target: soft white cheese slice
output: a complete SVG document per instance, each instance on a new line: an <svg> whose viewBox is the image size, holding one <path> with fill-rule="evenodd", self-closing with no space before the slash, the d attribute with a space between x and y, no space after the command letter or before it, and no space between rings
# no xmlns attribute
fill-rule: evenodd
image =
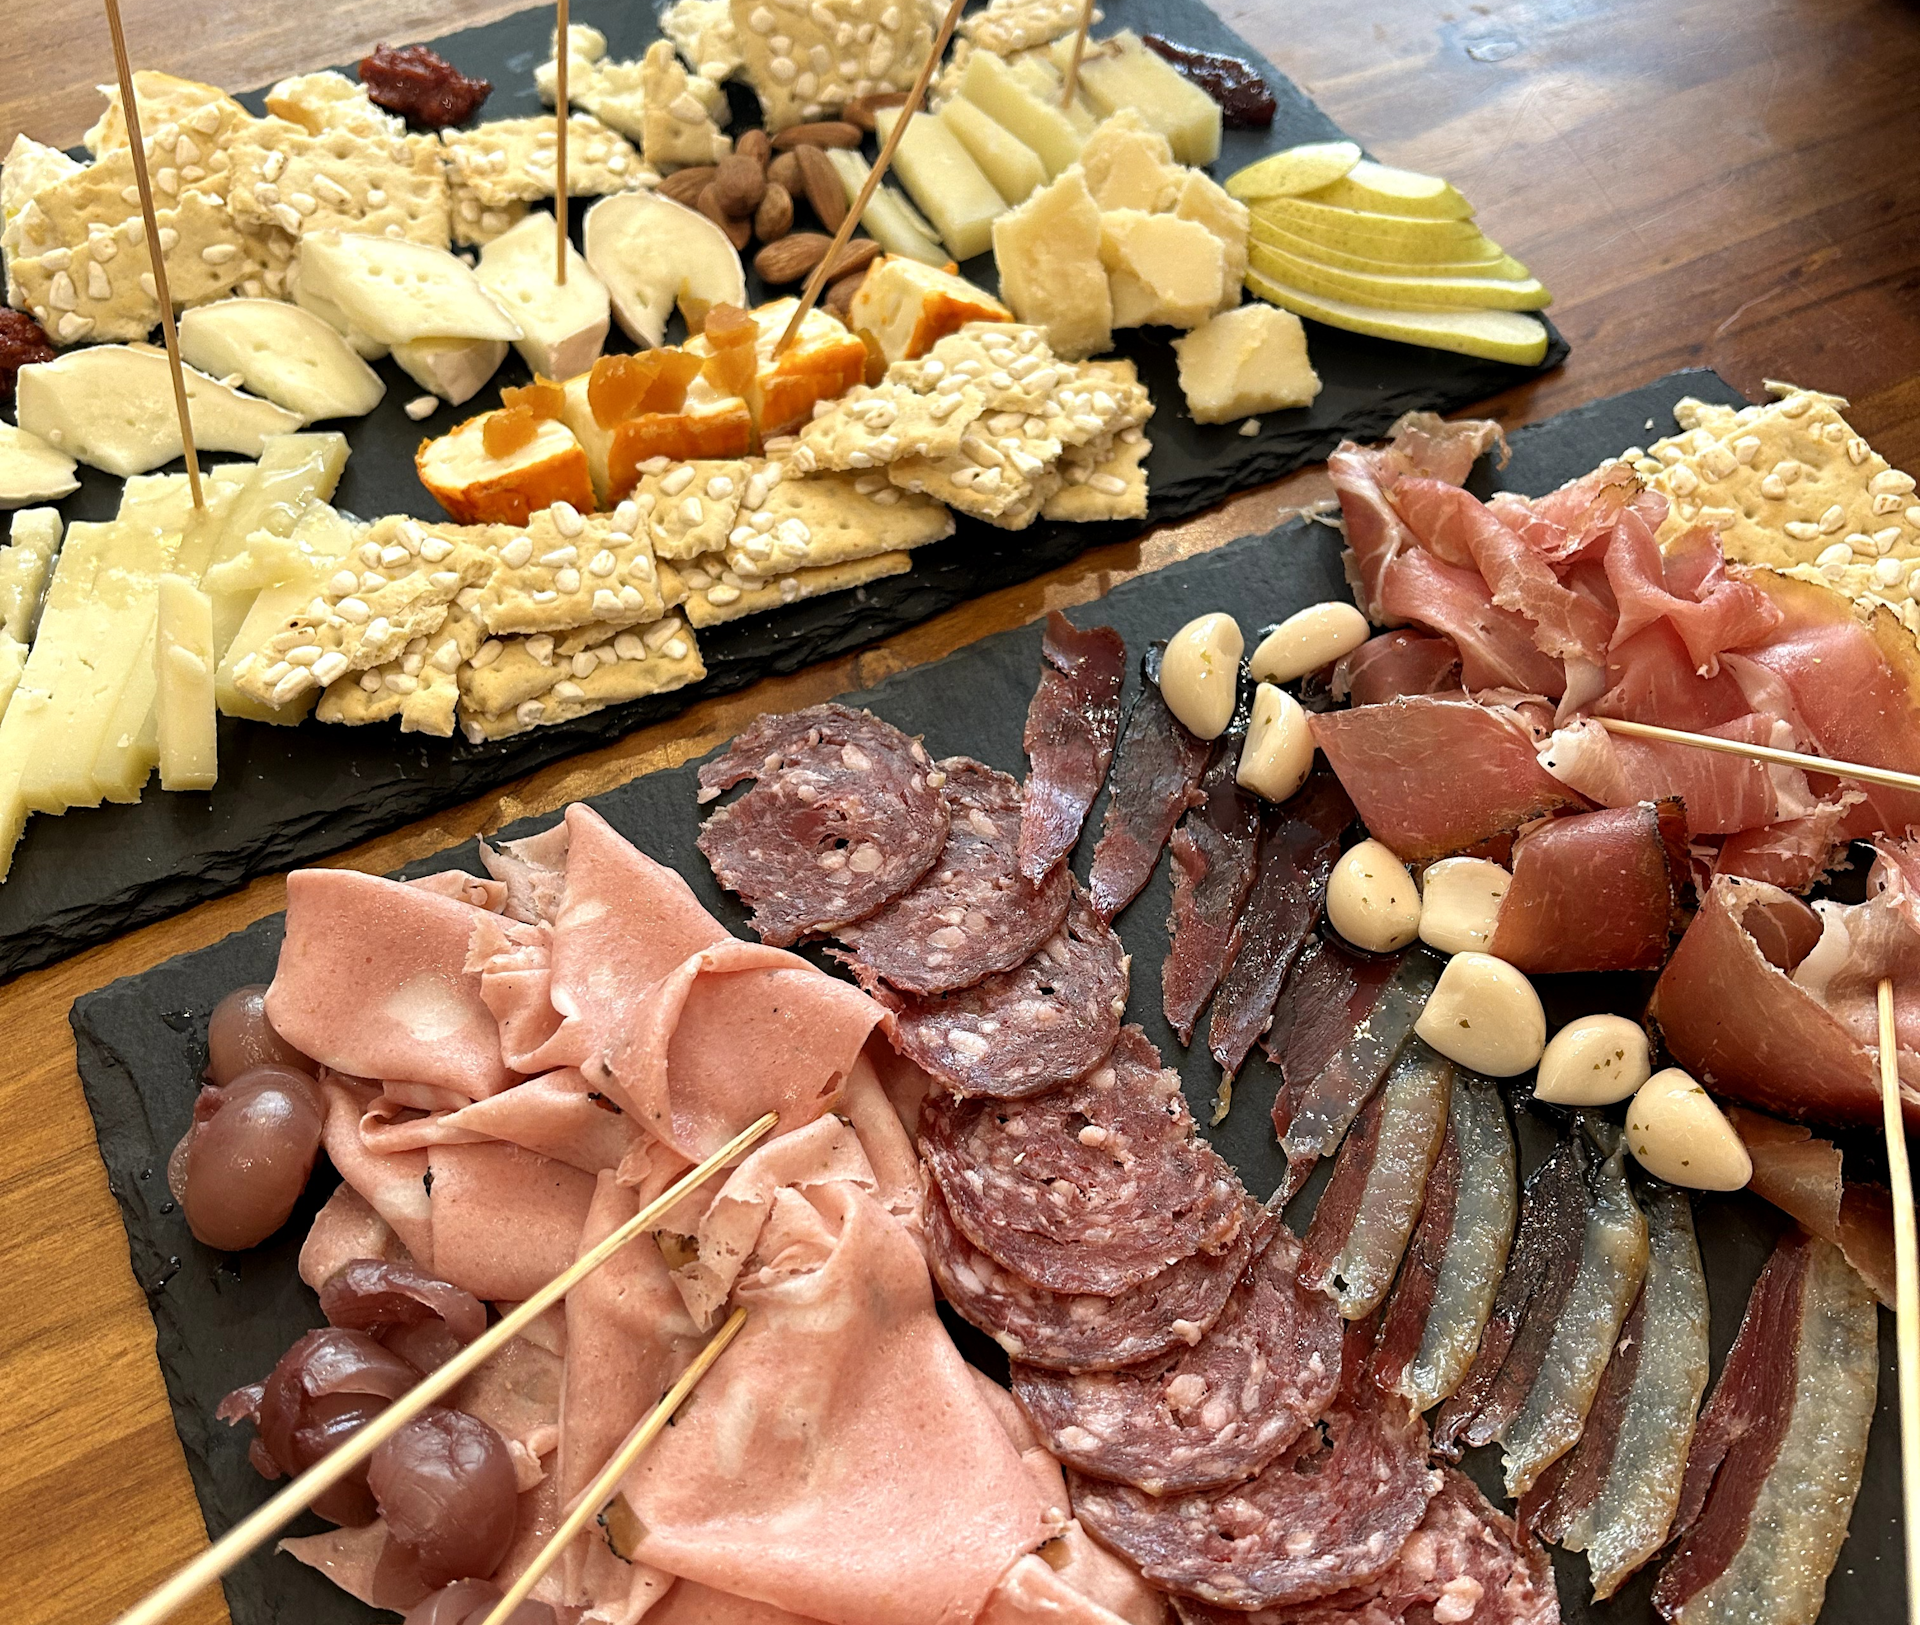
<svg viewBox="0 0 1920 1625"><path fill-rule="evenodd" d="M561 381L587 371L602 352L610 327L610 297L606 286L569 242L567 249L567 282L560 284L555 275L555 221L542 211L531 215L481 248L477 274L482 284L523 330L515 347L535 375Z"/></svg>
<svg viewBox="0 0 1920 1625"><path fill-rule="evenodd" d="M211 599L187 576L168 572L159 579L155 657L157 736L157 753L162 787L171 790L207 790L217 781L217 719Z"/></svg>
<svg viewBox="0 0 1920 1625"><path fill-rule="evenodd" d="M649 191L636 191L605 196L587 210L582 230L586 259L605 287L619 324L637 344L654 348L663 343L666 323L677 303L691 330L702 328L707 311L720 302L747 307L745 279L739 256L718 226L704 214Z"/></svg>
<svg viewBox="0 0 1920 1625"><path fill-rule="evenodd" d="M78 488L75 459L34 434L0 422L0 509L11 509L59 499Z"/></svg>
<svg viewBox="0 0 1920 1625"><path fill-rule="evenodd" d="M183 358L216 378L237 374L246 388L309 421L364 416L379 404L386 386L341 334L317 313L279 300L241 298L219 301L184 312L177 327Z"/></svg>
<svg viewBox="0 0 1920 1625"><path fill-rule="evenodd" d="M322 231L302 236L296 262L298 271L296 296L330 305L347 324L341 331L355 330L388 347L426 338L483 339L510 342L522 336L519 328L480 283L471 266L447 250L409 240Z"/></svg>
<svg viewBox="0 0 1920 1625"><path fill-rule="evenodd" d="M480 390L504 361L508 346L504 340L452 338L423 338L394 345L391 354L396 364L420 385L451 404L460 405Z"/></svg>

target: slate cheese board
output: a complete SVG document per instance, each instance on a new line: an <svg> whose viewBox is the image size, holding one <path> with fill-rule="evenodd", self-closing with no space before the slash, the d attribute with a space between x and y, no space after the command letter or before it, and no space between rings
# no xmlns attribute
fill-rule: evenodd
<svg viewBox="0 0 1920 1625"><path fill-rule="evenodd" d="M284 922L275 915L210 947L80 998L72 1010L79 1066L107 1170L127 1228L132 1270L147 1292L174 1417L209 1530L217 1535L261 1502L268 1491L245 1460L246 1435L212 1419L221 1395L264 1374L299 1333L321 1322L316 1300L296 1276L298 1247L334 1180L324 1161L301 1207L279 1238L246 1255L219 1255L195 1243L165 1189L165 1157L190 1120L211 1007L235 985L271 979ZM1229 606L1249 628L1346 591L1337 531L1311 521L1298 521L1129 582L1072 613L1078 625L1113 624L1129 646L1128 701L1138 689L1140 653L1196 613ZM994 636L845 699L921 735L934 755L962 752L1021 775L1021 726L1039 671L1039 623ZM1737 405L1742 398L1710 372L1684 372L1516 432L1507 468L1476 470L1474 489L1543 493L1647 435L1646 420L1662 425L1683 393ZM1824 1621L1891 1618L1903 1593L1893 1319L1882 1316L1880 1400L1853 1529L1828 1587ZM718 887L697 848L696 762L613 789L591 803L623 834L684 875L708 909L743 936L745 911ZM1140 1023L1182 1079L1197 1120L1206 1123L1217 1080L1202 1030L1184 1051L1163 1019L1158 991L1171 884L1164 856L1148 888L1115 923L1133 959L1128 1019ZM1695 1212L1710 1288L1715 1373L1734 1335L1747 1293L1784 1221L1756 1197L1701 1197ZM234 1625L360 1625L368 1612L291 1558L258 1555L225 1581ZM1225 1122L1206 1131L1256 1194L1273 1190L1285 1168L1268 1120L1278 1076L1255 1048ZM1651 1571L1602 1606L1588 1601L1584 1558L1555 1552L1564 1618L1573 1625L1646 1625ZM1553 1024L1609 1005L1637 1013L1648 989L1625 978L1542 978ZM1515 1094L1523 1173L1545 1157L1556 1128ZM986 1338L951 1320L966 1355L1004 1380L1006 1359ZM404 875L454 868L482 872L474 842L416 863ZM1467 1465L1497 1500L1494 1452L1473 1452ZM1084 877L1101 813L1097 806L1073 863ZM1287 1217L1301 1231L1324 1168ZM502 831L508 839L551 824L549 816Z"/></svg>
<svg viewBox="0 0 1920 1625"><path fill-rule="evenodd" d="M163 793L153 786L141 802L32 818L0 894L0 979L237 888L249 878L327 854L679 713L695 700L834 656L922 621L966 599L1053 569L1086 549L1138 533L1139 523L1038 524L1014 534L963 517L953 538L917 552L910 573L698 634L709 676L700 684L487 745L401 734L394 723L353 729L309 720L292 730L221 718L218 786L209 794ZM1462 408L1560 363L1568 348L1556 331L1540 368L1523 368L1371 339L1308 323L1309 350L1324 387L1313 407L1268 415L1257 435L1242 437L1235 425L1197 426L1185 412L1167 330L1123 331L1116 352L1135 361L1152 394L1149 524L1189 517L1237 492L1322 459L1344 438L1377 439L1405 410ZM343 429L353 450L334 502L362 518L397 512L441 517L412 465L418 441L499 404L499 389L529 381L525 365L515 355L471 401L416 424L402 410L421 390L388 360L378 363L388 394L369 418L322 426ZM1269 151L1342 134L1322 111L1197 0L1110 0L1101 31L1130 27L1253 59L1275 93L1279 109L1270 131L1227 130L1214 174L1222 178ZM533 72L548 55L552 8L537 8L430 43L464 72L493 81L483 120L540 114ZM606 33L613 58L637 58L657 35L653 5L621 0L578 0L571 16ZM70 520L112 518L121 482L84 469L82 487L59 506ZM734 128L759 122L751 91L734 84ZM997 287L991 254L962 267L975 282ZM780 294L749 275L749 295L757 300ZM258 92L238 98L257 113L265 110ZM631 348L617 330L609 349Z"/></svg>

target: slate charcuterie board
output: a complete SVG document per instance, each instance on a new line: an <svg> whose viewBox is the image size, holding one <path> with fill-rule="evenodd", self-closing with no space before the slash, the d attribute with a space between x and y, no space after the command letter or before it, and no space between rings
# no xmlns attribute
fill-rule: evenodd
<svg viewBox="0 0 1920 1625"><path fill-rule="evenodd" d="M676 714L695 700L834 656L917 623L964 600L1057 567L1087 548L1136 534L1141 524L1061 525L1043 522L1013 534L964 518L955 537L917 553L911 573L699 634L709 674L704 683L486 745L400 734L395 723L354 729L311 721L291 730L221 718L219 732L220 784L209 794L149 792L141 802L32 818L0 895L0 979L237 888L251 877L319 857ZM1325 387L1312 408L1269 415L1257 436L1241 437L1235 425L1198 426L1186 415L1166 330L1123 332L1117 352L1135 360L1153 395L1150 523L1189 517L1227 496L1324 458L1342 438L1377 438L1407 409L1457 410L1561 362L1568 347L1555 332L1541 369L1527 369L1375 340L1309 324L1310 353ZM499 388L528 381L525 366L514 356L474 400L416 425L402 410L421 390L389 361L378 363L389 393L370 417L343 425L353 450L335 502L364 518L397 511L439 516L413 469L419 439L498 404ZM1268 151L1341 134L1323 112L1197 0L1110 0L1102 30L1153 30L1197 46L1253 58L1274 90L1280 107L1271 131L1228 131L1215 174L1222 178ZM483 119L540 113L532 71L549 54L552 8L532 9L431 43L458 67L495 83ZM656 35L653 5L621 0L578 0L572 20L602 29L614 58L637 58ZM112 518L121 482L85 469L81 488L60 505L70 519ZM734 85L735 123L759 121L749 90ZM977 282L995 286L991 254L962 268ZM255 92L239 98L259 113L264 99ZM750 278L751 296L777 294Z"/></svg>
<svg viewBox="0 0 1920 1625"><path fill-rule="evenodd" d="M315 1298L296 1278L297 1248L333 1177L325 1169L281 1238L249 1254L223 1258L195 1244L164 1190L164 1160L189 1120L211 1006L234 985L271 979L283 926L277 915L210 947L80 998L72 1013L80 1067L106 1167L126 1224L133 1270L150 1295L159 1359L208 1528L219 1533L264 1499L265 1487L245 1461L245 1436L212 1420L215 1404L230 1388L259 1378L300 1332L321 1322ZM1248 628L1346 591L1335 530L1299 521L1123 584L1105 599L1071 612L1079 625L1114 624L1129 644L1128 698L1137 690L1139 653L1196 613L1230 607ZM1040 625L1010 630L847 698L924 737L935 755L962 752L1022 774L1021 724L1039 671ZM1736 404L1741 397L1710 372L1681 373L1517 432L1508 468L1477 470L1474 488L1544 492L1646 435L1645 420L1666 424L1672 402L1686 392ZM1902 1589L1897 1405L1891 1317L1883 1317L1880 1405L1852 1533L1829 1585L1825 1621L1893 1617ZM744 911L717 887L696 846L695 762L623 785L592 802L626 836L681 872L716 916L744 935ZM1201 1033L1184 1054L1161 1015L1159 993L1170 885L1164 859L1145 892L1116 923L1133 958L1128 1019L1139 1022L1182 1076L1195 1116L1204 1124L1217 1079ZM1755 1197L1702 1197L1695 1208L1712 1300L1715 1371L1782 1220ZM235 1625L359 1625L367 1611L291 1559L259 1556L226 1579ZM1278 1077L1255 1049L1225 1123L1207 1131L1256 1194L1273 1189L1284 1167L1267 1118ZM1649 1571L1604 1606L1587 1602L1584 1559L1556 1552L1564 1617L1573 1625L1651 1625ZM1542 979L1555 1022L1613 1003L1636 1010L1646 993L1616 978ZM1517 1110L1524 1171L1543 1158L1553 1133L1539 1116ZM472 842L419 862L407 874L480 866ZM987 1340L960 1328L967 1355L1004 1377L1004 1358ZM1491 1451L1469 1459L1483 1486L1498 1494ZM1074 862L1085 875L1099 808ZM509 837L552 823L548 817L502 832Z"/></svg>

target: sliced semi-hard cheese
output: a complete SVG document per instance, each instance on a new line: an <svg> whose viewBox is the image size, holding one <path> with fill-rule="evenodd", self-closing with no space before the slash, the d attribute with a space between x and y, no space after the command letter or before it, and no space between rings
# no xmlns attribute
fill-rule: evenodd
<svg viewBox="0 0 1920 1625"><path fill-rule="evenodd" d="M18 511L12 516L9 545L0 550L0 631L24 645L32 642L42 600L62 538L63 520L55 508L36 508Z"/></svg>
<svg viewBox="0 0 1920 1625"><path fill-rule="evenodd" d="M480 390L504 362L508 346L505 340L478 338L423 338L395 344L390 353L395 363L424 388L455 406L463 403Z"/></svg>
<svg viewBox="0 0 1920 1625"><path fill-rule="evenodd" d="M280 707L264 704L242 693L234 683L233 670L238 662L260 650L311 603L326 580L337 571L366 528L347 519L323 501L314 501L304 509L290 536L300 567L289 571L282 581L257 593L242 623L222 657L216 677L217 704L222 713L277 724L296 725L310 709L318 691L310 688Z"/></svg>
<svg viewBox="0 0 1920 1625"><path fill-rule="evenodd" d="M184 360L217 378L237 374L246 388L308 421L364 416L378 406L386 386L339 332L313 311L278 300L244 298L220 301L184 312L177 331Z"/></svg>
<svg viewBox="0 0 1920 1625"><path fill-rule="evenodd" d="M1007 210L1007 202L951 129L934 115L916 112L897 146L892 166L921 210L935 224L952 259L963 262L990 249L992 221ZM901 110L884 108L875 113L877 135L883 142L889 138Z"/></svg>
<svg viewBox="0 0 1920 1625"><path fill-rule="evenodd" d="M477 271L480 281L523 330L515 347L535 375L562 380L588 370L601 353L610 328L610 302L607 288L578 251L567 245L567 281L562 285L555 277L555 227L550 215L534 214L482 247Z"/></svg>
<svg viewBox="0 0 1920 1625"><path fill-rule="evenodd" d="M1221 105L1145 46L1132 30L1124 30L1106 39L1088 43L1077 77L1082 93L1104 117L1131 107L1168 138L1175 157L1184 164L1204 167L1219 157L1222 135ZM1072 51L1072 39L1058 41L1051 47L1055 60L1063 66Z"/></svg>
<svg viewBox="0 0 1920 1625"><path fill-rule="evenodd" d="M1244 277L1249 263L1250 213L1246 206L1231 197L1203 171L1187 170L1174 206L1176 216L1203 225L1220 242L1223 254L1223 288L1220 309L1230 309L1240 302Z"/></svg>
<svg viewBox="0 0 1920 1625"><path fill-rule="evenodd" d="M472 339L510 342L521 337L520 328L483 287L470 266L447 250L406 240L327 231L302 236L297 258L298 284L339 312L350 328L391 347L422 339Z"/></svg>
<svg viewBox="0 0 1920 1625"><path fill-rule="evenodd" d="M1101 258L1108 272L1115 328L1160 325L1191 329L1206 321L1221 305L1224 287L1224 252L1218 239L1202 225L1170 215L1154 215L1123 209L1101 214Z"/></svg>
<svg viewBox="0 0 1920 1625"><path fill-rule="evenodd" d="M171 790L203 790L212 788L217 778L217 722L212 602L191 577L169 572L160 577L155 653L156 675L157 754L162 787Z"/></svg>
<svg viewBox="0 0 1920 1625"><path fill-rule="evenodd" d="M1181 386L1196 422L1221 423L1276 410L1310 405L1322 386L1309 361L1305 332L1297 315L1258 301L1216 315L1197 329L1174 342Z"/></svg>
<svg viewBox="0 0 1920 1625"><path fill-rule="evenodd" d="M962 94L1038 155L1052 180L1078 159L1083 134L1065 112L1023 84L999 56L977 49L969 58L960 86Z"/></svg>
<svg viewBox="0 0 1920 1625"><path fill-rule="evenodd" d="M899 191L884 184L875 188L861 216L861 225L886 251L938 266L949 263L945 249L936 242L933 227L923 219ZM840 178L850 206L866 183L870 167L859 152L848 149L826 149L826 154Z"/></svg>
<svg viewBox="0 0 1920 1625"><path fill-rule="evenodd" d="M1003 297L1019 321L1044 328L1048 345L1062 358L1077 360L1104 352L1111 344L1113 308L1107 273L1101 261L1101 214L1078 167L1070 167L1058 179L994 223L993 241Z"/></svg>
<svg viewBox="0 0 1920 1625"><path fill-rule="evenodd" d="M70 493L78 487L75 459L34 434L0 422L0 509L15 509L31 503L54 501Z"/></svg>
<svg viewBox="0 0 1920 1625"><path fill-rule="evenodd" d="M973 321L1011 321L1011 312L1001 302L958 275L907 258L888 255L873 264L851 302L848 317L854 331L871 337L889 363L920 358L939 340Z"/></svg>
<svg viewBox="0 0 1920 1625"><path fill-rule="evenodd" d="M16 640L4 632L0 632L0 717L2 719L22 676L29 650L27 645Z"/></svg>
<svg viewBox="0 0 1920 1625"><path fill-rule="evenodd" d="M940 108L938 117L967 150L999 194L1010 204L1022 202L1048 179L1046 168L1036 153L974 102L957 95Z"/></svg>

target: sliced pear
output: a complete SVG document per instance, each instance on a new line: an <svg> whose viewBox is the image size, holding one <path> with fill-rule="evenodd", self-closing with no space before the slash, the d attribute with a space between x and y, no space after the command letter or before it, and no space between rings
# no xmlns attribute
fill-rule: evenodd
<svg viewBox="0 0 1920 1625"><path fill-rule="evenodd" d="M1473 215L1472 205L1444 178L1361 160L1343 177L1312 194L1312 199L1335 206L1430 219L1465 219Z"/></svg>
<svg viewBox="0 0 1920 1625"><path fill-rule="evenodd" d="M1487 239L1471 221L1430 220L1338 208L1298 198L1273 198L1249 206L1254 217L1313 241L1378 258L1428 261L1459 259L1477 251Z"/></svg>
<svg viewBox="0 0 1920 1625"><path fill-rule="evenodd" d="M1306 319L1369 336L1524 366L1537 365L1546 352L1548 336L1546 327L1537 318L1513 311L1463 308L1443 310L1384 310L1312 294L1276 281L1251 269L1245 281L1249 291Z"/></svg>
<svg viewBox="0 0 1920 1625"><path fill-rule="evenodd" d="M1264 274L1310 293L1384 309L1461 306L1516 310L1541 309L1551 302L1550 292L1536 279L1514 280L1474 277L1436 277L1404 274L1376 275L1339 269L1281 251L1264 242L1250 246L1249 262Z"/></svg>
<svg viewBox="0 0 1920 1625"><path fill-rule="evenodd" d="M1489 251L1482 256L1430 262L1369 256L1318 243L1283 229L1257 217L1250 223L1251 240L1303 259L1340 270L1384 276L1411 275L1429 277L1497 278L1514 281L1524 280L1532 274L1522 263L1500 251L1489 239L1485 245Z"/></svg>
<svg viewBox="0 0 1920 1625"><path fill-rule="evenodd" d="M663 344L666 321L677 303L691 330L699 331L710 308L724 302L745 308L748 300L740 257L719 227L702 213L645 190L607 195L586 211L583 243L588 264L606 286L615 316L634 342L653 348Z"/></svg>
<svg viewBox="0 0 1920 1625"><path fill-rule="evenodd" d="M238 374L247 389L299 415L306 422L367 415L380 403L386 389L379 377L324 318L309 310L277 300L244 298L222 300L184 312L177 330L184 360L215 377Z"/></svg>
<svg viewBox="0 0 1920 1625"><path fill-rule="evenodd" d="M1319 190L1345 177L1361 159L1360 147L1349 140L1300 145L1272 155L1242 169L1224 182L1228 194L1248 204L1266 198L1292 196Z"/></svg>

